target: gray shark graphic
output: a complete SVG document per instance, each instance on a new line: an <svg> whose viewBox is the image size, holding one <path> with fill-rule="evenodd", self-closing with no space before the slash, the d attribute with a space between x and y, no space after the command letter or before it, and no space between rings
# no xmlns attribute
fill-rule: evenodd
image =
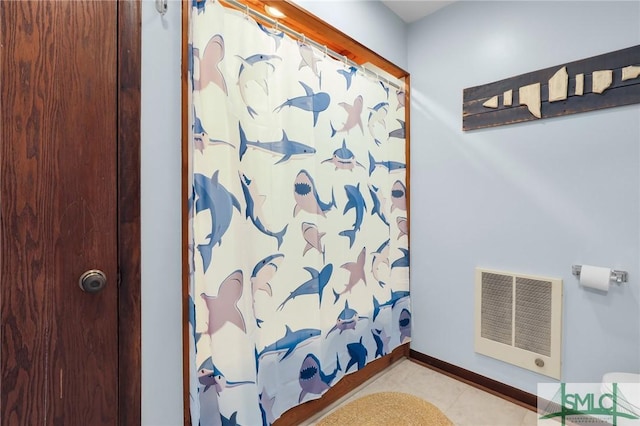
<svg viewBox="0 0 640 426"><path fill-rule="evenodd" d="M267 77L275 70L275 66L270 61L276 59L280 60L283 59L276 55L260 54L255 54L246 58L236 55L236 57L240 59L241 63L239 70L238 79L237 83L239 87L241 97L247 108L247 111L252 118L258 115L256 111L248 105L246 93L248 83L252 81L259 85L263 90L265 94L268 94Z"/></svg>
<svg viewBox="0 0 640 426"><path fill-rule="evenodd" d="M332 187L332 199L330 203L325 203L320 200L314 181L306 170L301 170L296 177L294 184L294 198L296 202L293 213L294 218L301 210L303 210L313 214L317 214L326 217L326 212L336 205Z"/></svg>
<svg viewBox="0 0 640 426"><path fill-rule="evenodd" d="M299 398L299 404L308 393L315 394L322 394L329 388L331 383L335 380L338 372L341 371L338 355L336 353L336 367L332 374L325 374L321 369L320 362L316 356L312 354L308 354L305 358L300 368L299 375L299 383L302 389Z"/></svg>
<svg viewBox="0 0 640 426"><path fill-rule="evenodd" d="M321 239L327 234L323 232L319 232L317 225L307 222L303 222L301 226L302 230L302 234L305 241L307 243L303 251L303 257L311 248L315 248L318 252L322 254L323 258L323 265L325 262L325 248L322 243Z"/></svg>
<svg viewBox="0 0 640 426"><path fill-rule="evenodd" d="M400 340L401 344L406 342L406 341L410 340L411 336L411 314L405 307L401 312L399 318L399 322L398 320L400 335Z"/></svg>
<svg viewBox="0 0 640 426"><path fill-rule="evenodd" d="M198 379L200 383L205 386L203 392L207 392L212 385L219 395L224 389L246 384L253 384L253 381L228 381L222 372L214 365L211 357L208 357L201 365L198 371Z"/></svg>
<svg viewBox="0 0 640 426"><path fill-rule="evenodd" d="M380 245L380 247L376 251L372 253L373 258L372 263L371 271L374 278L379 283L380 287L384 287L385 283L379 277L378 273L378 269L381 264L386 264L389 268L389 259L388 259L390 248L390 240L388 239Z"/></svg>

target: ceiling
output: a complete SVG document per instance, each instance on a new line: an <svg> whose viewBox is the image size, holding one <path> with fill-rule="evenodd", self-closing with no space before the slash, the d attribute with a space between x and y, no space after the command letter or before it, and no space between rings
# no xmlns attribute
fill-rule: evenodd
<svg viewBox="0 0 640 426"><path fill-rule="evenodd" d="M403 0L381 0L381 2L398 15L401 19L407 23L411 23L420 19L427 15L432 13L454 2L456 0L444 1L418 0L409 1Z"/></svg>

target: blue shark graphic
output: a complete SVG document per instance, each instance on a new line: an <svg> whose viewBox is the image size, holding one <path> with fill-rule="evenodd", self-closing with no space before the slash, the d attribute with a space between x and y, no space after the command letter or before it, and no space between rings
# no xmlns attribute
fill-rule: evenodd
<svg viewBox="0 0 640 426"><path fill-rule="evenodd" d="M357 68L353 66L352 66L347 70L340 69L336 71L345 77L346 83L346 88L348 91L351 85L353 76L357 73Z"/></svg>
<svg viewBox="0 0 640 426"><path fill-rule="evenodd" d="M373 203L373 207L371 213L372 215L377 214L382 221L385 225L390 226L390 225L383 210L383 205L386 201L379 192L379 188L375 186L370 184L368 186L369 190Z"/></svg>
<svg viewBox="0 0 640 426"><path fill-rule="evenodd" d="M376 251L372 253L373 260L372 261L372 266L371 270L372 274L381 287L385 287L385 282L379 279L378 274L378 267L382 264L386 264L388 267L389 263L388 256L390 248L390 239L385 240Z"/></svg>
<svg viewBox="0 0 640 426"><path fill-rule="evenodd" d="M385 119L387 115L389 103L387 102L380 102L370 109L371 111L368 118L368 124L367 124L371 137L373 137L376 145L380 146L381 142L375 138L374 129L375 124L379 123L386 128Z"/></svg>
<svg viewBox="0 0 640 426"><path fill-rule="evenodd" d="M343 214L346 214L348 210L355 209L356 218L352 229L342 231L338 234L341 236L345 236L349 238L349 247L352 248L356 236L356 232L360 230L363 221L364 213L367 209L364 199L359 189L360 182L357 186L349 185L344 186L347 195L348 201L344 209Z"/></svg>
<svg viewBox="0 0 640 426"><path fill-rule="evenodd" d="M188 61L188 65L187 63L189 78L191 83L191 87L193 90L194 86L194 51L193 44L190 42L187 47L188 47L188 53L187 51ZM196 7L195 3L193 6ZM193 0L194 2L197 0ZM197 53L197 48L196 51Z"/></svg>
<svg viewBox="0 0 640 426"><path fill-rule="evenodd" d="M361 335L359 342L356 342L347 344L347 349L350 359L345 370L345 373L349 371L349 370L353 365L357 365L357 370L359 370L365 366L368 352L366 348L362 343L362 337Z"/></svg>
<svg viewBox="0 0 640 426"><path fill-rule="evenodd" d="M409 250L404 248L399 248L399 250L403 253L403 257L401 257L397 259L391 264L391 268L402 267L409 267L410 265Z"/></svg>
<svg viewBox="0 0 640 426"><path fill-rule="evenodd" d="M396 109L396 111L400 109L401 108L405 107L405 91L403 90L397 90L396 92L396 96L398 103Z"/></svg>
<svg viewBox="0 0 640 426"><path fill-rule="evenodd" d="M194 148L202 153L203 153L205 146L205 142L207 146L208 145L226 145L235 148L234 145L229 143L225 141L208 138L208 135L202 124L200 119L196 116L194 110L194 122L192 126L193 132L193 140Z"/></svg>
<svg viewBox="0 0 640 426"><path fill-rule="evenodd" d="M342 147L334 151L332 157L321 162L322 164L329 162L335 166L335 170L341 169L353 171L356 166L365 167L357 161L356 162L355 156L352 151L347 148L345 139L343 139Z"/></svg>
<svg viewBox="0 0 640 426"><path fill-rule="evenodd" d="M198 371L198 379L200 383L205 386L203 392L206 392L210 387L214 387L218 395L224 390L224 389L246 384L253 384L256 382L250 381L228 381L220 370L214 365L211 357L208 357L201 365Z"/></svg>
<svg viewBox="0 0 640 426"><path fill-rule="evenodd" d="M402 120L397 119L401 127L390 132L389 134L389 138L393 138L391 137L403 139L405 138L405 122Z"/></svg>
<svg viewBox="0 0 640 426"><path fill-rule="evenodd" d="M386 98L388 101L389 97L389 87L385 85L382 81L380 81L380 85L381 85L386 94Z"/></svg>
<svg viewBox="0 0 640 426"><path fill-rule="evenodd" d="M405 308L403 308L400 314L398 322L400 334L400 340L401 344L404 343L411 338L411 313Z"/></svg>
<svg viewBox="0 0 640 426"><path fill-rule="evenodd" d="M228 418L224 417L224 415L220 414L221 422L221 426L238 426L237 419L236 419L238 411L236 411L232 413L232 415Z"/></svg>
<svg viewBox="0 0 640 426"><path fill-rule="evenodd" d="M325 111L328 107L330 103L330 95L325 92L321 92L315 93L311 88L301 81L298 82L304 89L307 95L289 99L274 109L274 112L278 112L286 106L291 107L295 107L307 111L313 112L313 125L316 126L318 118L320 112Z"/></svg>
<svg viewBox="0 0 640 426"><path fill-rule="evenodd" d="M260 290L265 291L270 297L272 294L272 289L270 284L267 280L272 277L272 274L268 273L267 268L272 268L274 274L277 270L280 262L285 256L284 254L276 253L266 257L257 263L252 270L251 280L254 293ZM266 270L268 277L263 277Z"/></svg>
<svg viewBox="0 0 640 426"><path fill-rule="evenodd" d="M329 334L336 330L340 330L341 335L344 330L350 329L355 330L357 322L362 319L367 319L367 317L359 316L357 311L349 307L348 301L345 300L345 307L339 315L336 321L336 325L328 332L325 338L328 338Z"/></svg>
<svg viewBox="0 0 640 426"><path fill-rule="evenodd" d="M315 394L321 394L327 390L336 378L338 373L341 369L338 354L336 354L336 367L331 374L327 374L322 371L319 359L314 355L310 353L305 358L300 368L299 375L299 383L302 389L299 398L299 404L308 393Z"/></svg>
<svg viewBox="0 0 640 426"><path fill-rule="evenodd" d="M311 275L311 279L302 284L293 291L290 294L282 303L278 308L280 311L288 301L302 295L313 294L318 294L319 298L319 306L321 305L323 292L332 274L333 268L333 264L328 264L319 272L311 267L303 267Z"/></svg>
<svg viewBox="0 0 640 426"><path fill-rule="evenodd" d="M273 154L278 154L282 155L281 159L274 164L279 164L288 161L293 156L310 155L315 154L316 150L312 147L296 141L289 140L286 133L283 128L282 134L283 133L282 139L278 141L268 142L252 141L248 140L240 122L239 125L240 140L239 157L241 161L249 146L251 148L260 149Z"/></svg>
<svg viewBox="0 0 640 426"><path fill-rule="evenodd" d="M377 162L369 151L369 159L370 163L369 170L369 175L370 177L377 166L384 167L390 172L398 170L406 169L406 164L394 161L381 161Z"/></svg>
<svg viewBox="0 0 640 426"><path fill-rule="evenodd" d="M301 170L297 175L294 184L294 198L296 202L293 213L294 218L301 210L303 210L313 214L318 214L324 217L326 217L325 213L337 205L336 204L333 189L332 190L332 199L330 203L321 202L313 179L306 170Z"/></svg>
<svg viewBox="0 0 640 426"><path fill-rule="evenodd" d="M279 361L282 361L291 355L295 349L310 343L321 334L321 330L309 328L305 329L301 329L294 332L287 324L286 327L286 331L284 336L272 344L265 347L256 357L260 358L269 353L279 353L284 352L284 354Z"/></svg>
<svg viewBox="0 0 640 426"><path fill-rule="evenodd" d="M197 14L203 13L205 10L206 0L192 0L192 7L198 8L197 9Z"/></svg>
<svg viewBox="0 0 640 426"><path fill-rule="evenodd" d="M275 55L262 54L258 53L250 56L246 58L236 55L242 62L239 69L238 82L241 97L247 108L247 111L252 118L259 114L247 104L247 97L245 91L249 82L253 81L262 87L263 91L268 95L267 77L275 70L275 66L270 61L276 59L282 60L279 56Z"/></svg>
<svg viewBox="0 0 640 426"><path fill-rule="evenodd" d="M278 50L280 46L281 42L284 37L284 32L282 31L273 30L266 27L260 23L257 23L258 27L268 36L274 40L275 44L275 50Z"/></svg>
<svg viewBox="0 0 640 426"><path fill-rule="evenodd" d="M273 413L273 407L275 400L275 395L271 396L267 393L266 388L262 387L262 391L259 395L259 406L261 411L262 419L262 426L269 426L275 421L275 417Z"/></svg>
<svg viewBox="0 0 640 426"><path fill-rule="evenodd" d="M371 331L374 341L376 344L376 350L375 354L374 359L378 357L382 357L388 353L388 345L390 340L390 336L387 336L383 329L373 329Z"/></svg>
<svg viewBox="0 0 640 426"><path fill-rule="evenodd" d="M284 254L277 253L268 256L261 260L254 266L250 280L252 285L253 305L254 316L258 327L261 327L262 320L257 317L255 310L255 297L257 292L261 290L268 294L271 298L272 294L272 289L270 283L268 282L276 273L281 262L284 258Z"/></svg>
<svg viewBox="0 0 640 426"><path fill-rule="evenodd" d="M188 302L189 308L189 323L191 327L194 339L195 348L197 352L197 344L201 337L202 333L196 333L196 313L195 304L192 297L190 295Z"/></svg>
<svg viewBox="0 0 640 426"><path fill-rule="evenodd" d="M264 234L271 237L276 238L278 249L279 249L283 241L284 236L287 230L288 224L280 231L275 233L267 229L264 224L264 219L262 215L262 207L265 197L256 193L255 186L252 180L247 177L246 175L239 172L241 184L247 207L246 208L246 218L250 218L257 229Z"/></svg>
<svg viewBox="0 0 640 426"><path fill-rule="evenodd" d="M389 300L381 304L377 300L373 295L373 303L374 307L373 320L375 320L379 313L382 308L390 307L393 308L400 300L404 298L409 297L410 293L409 291L391 291L391 296Z"/></svg>
<svg viewBox="0 0 640 426"><path fill-rule="evenodd" d="M193 144L195 149L203 153L205 147L205 143L204 141L207 137L207 133L202 124L200 119L195 114L194 110L194 122L192 126L193 134Z"/></svg>
<svg viewBox="0 0 640 426"><path fill-rule="evenodd" d="M219 183L218 177L219 171L216 171L210 179L204 175L200 174L194 174L194 191L198 198L196 202L196 214L206 209L210 210L212 222L212 232L208 235L209 241L207 244L202 244L197 247L201 254L203 260L204 270L206 272L211 262L213 248L216 244L220 245L222 237L230 226L234 206L241 213L241 208L239 202L234 195L229 192L226 188Z"/></svg>

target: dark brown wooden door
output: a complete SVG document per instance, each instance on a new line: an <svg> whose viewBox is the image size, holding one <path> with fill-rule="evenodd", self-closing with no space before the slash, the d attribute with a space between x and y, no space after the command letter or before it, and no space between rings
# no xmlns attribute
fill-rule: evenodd
<svg viewBox="0 0 640 426"><path fill-rule="evenodd" d="M1 418L3 425L85 425L116 424L118 417L118 356L117 179L117 3L113 1L0 1L0 81L1 245ZM96 294L81 292L77 279L88 269L99 269L105 272L108 282L104 290Z"/></svg>

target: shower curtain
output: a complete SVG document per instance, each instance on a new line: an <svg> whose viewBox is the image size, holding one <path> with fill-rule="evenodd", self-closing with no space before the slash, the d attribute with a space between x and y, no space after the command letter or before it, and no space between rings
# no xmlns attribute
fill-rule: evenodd
<svg viewBox="0 0 640 426"><path fill-rule="evenodd" d="M353 372L410 340L409 260L407 226L404 92L374 79L310 46L306 40L293 40L277 29L258 24L244 12L233 11L216 2L193 2L190 19L189 68L192 149L190 155L192 194L189 200L190 224L190 405L193 424L268 425L293 406L318 398L345 375Z"/></svg>

